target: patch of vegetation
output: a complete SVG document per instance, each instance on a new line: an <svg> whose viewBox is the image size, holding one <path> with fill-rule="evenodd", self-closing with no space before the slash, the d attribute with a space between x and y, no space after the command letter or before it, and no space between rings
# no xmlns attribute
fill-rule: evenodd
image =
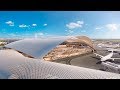
<svg viewBox="0 0 120 90"><path fill-rule="evenodd" d="M4 46L6 44L0 44L0 46Z"/></svg>
<svg viewBox="0 0 120 90"><path fill-rule="evenodd" d="M0 42L7 42L4 40L0 40Z"/></svg>

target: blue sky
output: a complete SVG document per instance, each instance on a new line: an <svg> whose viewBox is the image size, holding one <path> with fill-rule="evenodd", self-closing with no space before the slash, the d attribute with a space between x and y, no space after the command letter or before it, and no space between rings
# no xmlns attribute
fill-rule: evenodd
<svg viewBox="0 0 120 90"><path fill-rule="evenodd" d="M118 11L0 11L0 38L36 38L53 36L72 36L85 35L91 38L120 38L120 12Z"/></svg>

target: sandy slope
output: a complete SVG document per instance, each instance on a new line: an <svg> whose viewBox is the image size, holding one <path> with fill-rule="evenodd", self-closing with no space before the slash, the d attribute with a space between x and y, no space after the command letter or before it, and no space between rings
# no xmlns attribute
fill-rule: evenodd
<svg viewBox="0 0 120 90"><path fill-rule="evenodd" d="M14 66L18 68L14 68L15 70L15 72L11 72L17 74L15 75L20 75L21 78L25 78L24 77L22 77L26 75L26 77L33 75L31 76L34 76L30 79L38 77L39 79L41 78L45 78L44 76L49 74L54 76L67 79L68 78L74 79L75 78L82 78L80 79L87 78L120 78L120 75L119 74L109 73L97 70L90 69L74 66L61 64L52 62L44 61L39 60L26 57L25 57L21 54L16 51L12 50L0 50L0 78L6 79L11 76L11 73L8 71L10 70L9 67L14 67ZM29 78L26 78L26 80L27 79Z"/></svg>
<svg viewBox="0 0 120 90"><path fill-rule="evenodd" d="M31 60L31 58L24 57L23 55L14 50L8 50L10 49L6 50L0 50L0 78L7 78L5 76L7 76L9 74L9 67L14 66L20 64L29 60ZM3 73L4 75L2 75ZM4 77L2 77L2 76L3 76ZM6 75L6 74L7 74L7 75Z"/></svg>
<svg viewBox="0 0 120 90"><path fill-rule="evenodd" d="M39 58L42 58L44 56L50 51L54 48L61 43L67 39L65 38L61 39L26 39L18 41L5 45L5 47L11 48L15 50L17 50L33 57L41 59Z"/></svg>

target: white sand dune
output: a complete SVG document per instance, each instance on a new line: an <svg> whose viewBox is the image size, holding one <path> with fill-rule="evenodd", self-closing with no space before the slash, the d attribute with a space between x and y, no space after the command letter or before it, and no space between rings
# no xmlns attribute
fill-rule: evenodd
<svg viewBox="0 0 120 90"><path fill-rule="evenodd" d="M60 39L62 38L52 39L53 38L49 39L27 39L14 42L7 45L5 47L11 48L22 52L33 57L37 58L41 58L41 60L43 56L44 56L50 51L58 45L67 39L68 38L64 38Z"/></svg>
<svg viewBox="0 0 120 90"><path fill-rule="evenodd" d="M14 50L8 50L10 49L6 50L0 50L0 68L5 68L11 65L19 64L26 61L26 60L31 59L26 57Z"/></svg>
<svg viewBox="0 0 120 90"><path fill-rule="evenodd" d="M22 63L28 61L26 60L31 60L31 58L24 57L23 55L14 50L8 50L10 49L6 50L0 50L0 78L7 78L8 77L9 73L9 68L12 66L16 66ZM7 73L8 75L6 75Z"/></svg>
<svg viewBox="0 0 120 90"><path fill-rule="evenodd" d="M120 80L120 74L118 74L96 70L80 67L68 65L52 62L40 60L41 59L35 59L26 57L16 51L15 50L19 50L20 51L25 53L29 55L31 55L37 58L42 58L46 53L47 55L48 51L52 49L57 45L65 40L65 39L60 40L56 39L57 40L49 39L44 39L37 40L39 39L33 40L35 39L30 39L28 40L22 40L11 43L5 46L11 48L16 49L14 50L0 50L0 78L7 78L14 79L12 78L23 79L57 79L55 78L60 79L58 78L63 79L107 79L112 78L114 79L119 78Z"/></svg>
<svg viewBox="0 0 120 90"><path fill-rule="evenodd" d="M21 54L16 51L12 50L0 50L0 78L7 79L5 78L10 78L27 79L42 79L46 78L58 79L104 79L111 78L115 79L116 78L120 78L120 75L118 74L112 73L96 70L80 67L68 65L52 62L37 60L39 59L34 59L26 57L25 57Z"/></svg>

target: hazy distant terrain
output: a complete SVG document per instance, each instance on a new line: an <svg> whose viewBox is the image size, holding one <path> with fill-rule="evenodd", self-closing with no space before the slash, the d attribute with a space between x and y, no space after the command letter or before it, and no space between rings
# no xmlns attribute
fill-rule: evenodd
<svg viewBox="0 0 120 90"><path fill-rule="evenodd" d="M19 40L21 39L0 39L0 50L3 49L4 45L8 44L12 42L14 42Z"/></svg>

